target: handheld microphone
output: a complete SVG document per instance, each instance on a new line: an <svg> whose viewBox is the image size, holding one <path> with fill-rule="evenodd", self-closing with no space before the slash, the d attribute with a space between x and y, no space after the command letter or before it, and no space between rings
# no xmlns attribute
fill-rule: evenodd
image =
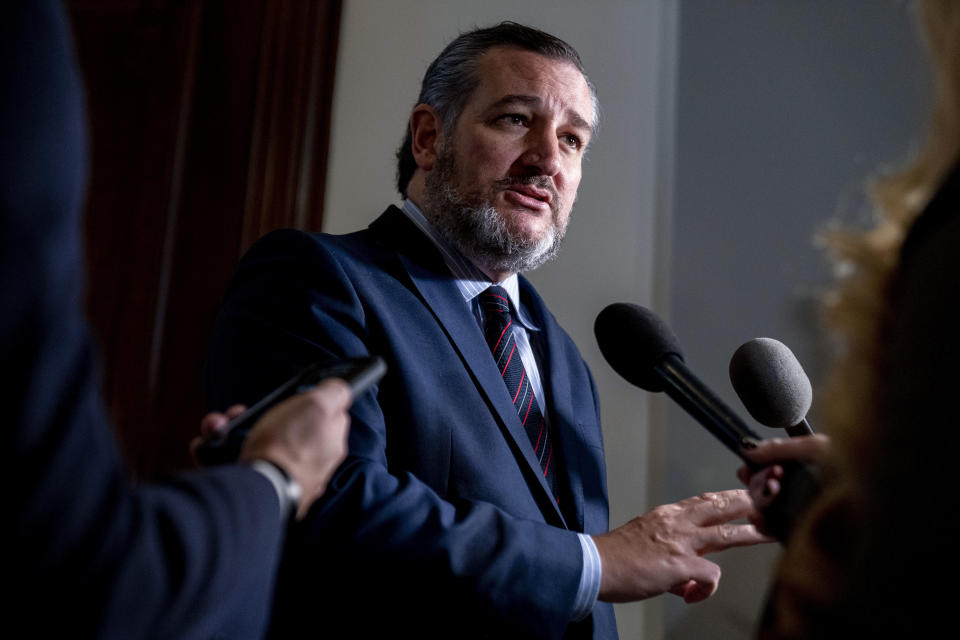
<svg viewBox="0 0 960 640"><path fill-rule="evenodd" d="M791 350L781 342L770 338L755 338L741 345L732 356L729 366L729 376L734 389L752 417L765 426L785 429L791 437L810 435L814 433L806 418L812 402L812 386L801 365Z"/></svg>
<svg viewBox="0 0 960 640"><path fill-rule="evenodd" d="M627 303L615 303L606 307L597 317L594 329L600 350L612 368L629 382L651 392L663 391L755 471L761 467L745 457L742 447L743 438L761 438L685 366L678 341L667 325L653 312L638 305ZM781 465L784 469L781 491L764 512L767 531L781 540L786 540L794 522L819 492L820 486L815 466L788 460Z"/></svg>
<svg viewBox="0 0 960 640"><path fill-rule="evenodd" d="M242 413L230 420L221 432L203 441L195 451L196 460L205 466L235 462L239 456L246 437L261 417L276 404L306 389L317 385L324 379L334 377L343 379L350 387L352 395L356 398L380 380L386 371L386 364L380 356L373 356L315 363L307 367Z"/></svg>
<svg viewBox="0 0 960 640"><path fill-rule="evenodd" d="M678 340L666 324L653 312L641 306L628 303L616 303L608 306L597 316L594 329L600 350L612 368L629 382L651 392L663 391L705 427L729 449L755 469L754 464L742 456L742 443L744 438L760 439L759 435L748 426L715 394L686 367Z"/></svg>

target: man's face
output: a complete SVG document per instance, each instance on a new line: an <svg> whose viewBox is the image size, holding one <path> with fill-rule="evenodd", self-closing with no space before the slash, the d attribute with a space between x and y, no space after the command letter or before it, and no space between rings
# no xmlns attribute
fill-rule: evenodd
<svg viewBox="0 0 960 640"><path fill-rule="evenodd" d="M489 274L500 276L537 267L555 253L564 234L581 178L581 164L594 116L590 91L582 74L572 64L514 48L498 47L485 53L479 64L480 81L452 130L440 133L437 162L427 177L424 213Z"/></svg>

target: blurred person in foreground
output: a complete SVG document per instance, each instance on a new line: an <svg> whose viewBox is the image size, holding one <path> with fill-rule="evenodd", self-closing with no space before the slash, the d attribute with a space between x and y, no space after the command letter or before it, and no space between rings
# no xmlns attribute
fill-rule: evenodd
<svg viewBox="0 0 960 640"><path fill-rule="evenodd" d="M822 460L830 480L790 536L759 633L760 638L904 638L937 637L953 627L956 561L953 546L960 537L960 525L953 512L958 505L953 472L960 439L956 409L960 355L960 79L960 4L954 0L927 0L918 6L935 69L936 92L930 134L924 147L903 171L879 180L873 193L881 217L876 227L864 233L832 231L826 240L839 260L854 268L828 301L829 319L845 341L846 350L828 382L825 423L833 439L803 438L763 443L749 454L763 465L790 458ZM758 507L766 506L778 492L782 470L775 465L751 476L740 470Z"/></svg>
<svg viewBox="0 0 960 640"><path fill-rule="evenodd" d="M274 577L289 517L296 508L301 515L323 491L333 470L345 455L350 392L344 383L332 380L269 411L253 430L237 464L184 475L169 482L132 489L100 399L96 360L85 318L80 219L87 175L87 145L82 88L62 7L53 0L0 3L0 164L0 355L5 381L0 394L4 411L3 484L8 496L2 548L10 555L3 574L12 588L4 598L4 613L31 637L174 638L255 638L263 635L272 596ZM203 422L207 434L226 422L227 415L211 414Z"/></svg>

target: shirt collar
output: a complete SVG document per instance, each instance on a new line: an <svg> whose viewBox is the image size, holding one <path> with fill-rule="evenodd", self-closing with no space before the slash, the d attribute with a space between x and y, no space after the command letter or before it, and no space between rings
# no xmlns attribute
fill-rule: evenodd
<svg viewBox="0 0 960 640"><path fill-rule="evenodd" d="M491 281L470 259L465 256L430 223L416 204L409 199L404 199L402 206L403 212L431 241L439 251L465 301L472 304L476 297L491 285ZM526 330L538 331L539 329L530 319L519 304L519 280L517 275L513 274L498 284L506 290L516 314L516 318Z"/></svg>

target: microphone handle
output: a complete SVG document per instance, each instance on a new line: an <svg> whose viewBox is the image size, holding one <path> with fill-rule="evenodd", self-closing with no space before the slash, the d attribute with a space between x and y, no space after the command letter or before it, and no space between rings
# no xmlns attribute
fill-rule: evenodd
<svg viewBox="0 0 960 640"><path fill-rule="evenodd" d="M669 353L653 368L664 383L664 391L688 413L705 427L731 451L743 460L747 465L756 470L762 467L744 458L741 447L743 439L747 437L757 440L763 439L748 426L717 396L690 371L676 354Z"/></svg>

